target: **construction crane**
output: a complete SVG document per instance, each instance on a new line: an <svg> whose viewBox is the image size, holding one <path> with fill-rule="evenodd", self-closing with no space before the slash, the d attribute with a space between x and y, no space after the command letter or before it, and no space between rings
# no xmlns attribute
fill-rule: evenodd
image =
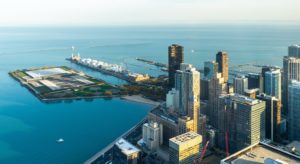
<svg viewBox="0 0 300 164"><path fill-rule="evenodd" d="M199 159L198 164L200 164L206 152L209 142L208 140L203 150L200 158ZM197 158L194 159L194 164L198 163L196 161Z"/></svg>
<svg viewBox="0 0 300 164"><path fill-rule="evenodd" d="M207 148L209 144L209 142L208 140L204 148L200 158L198 164L200 164L206 152Z"/></svg>

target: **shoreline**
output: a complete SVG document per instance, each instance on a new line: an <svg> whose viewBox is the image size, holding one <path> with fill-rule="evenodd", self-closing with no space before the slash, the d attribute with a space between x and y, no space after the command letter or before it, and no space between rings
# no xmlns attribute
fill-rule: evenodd
<svg viewBox="0 0 300 164"><path fill-rule="evenodd" d="M160 102L155 101L145 98L141 95L134 95L130 96L128 95L126 96L122 96L120 97L121 99L134 102L146 104L154 106L156 106L160 105Z"/></svg>

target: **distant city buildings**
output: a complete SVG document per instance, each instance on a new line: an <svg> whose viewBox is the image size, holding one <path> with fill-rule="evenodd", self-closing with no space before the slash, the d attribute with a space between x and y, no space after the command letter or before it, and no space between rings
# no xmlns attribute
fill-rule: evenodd
<svg viewBox="0 0 300 164"><path fill-rule="evenodd" d="M218 72L219 70L218 63L214 61L208 61L204 63L204 74L205 78L210 79L214 77Z"/></svg>
<svg viewBox="0 0 300 164"><path fill-rule="evenodd" d="M291 57L300 58L300 45L291 45L293 46L289 46L288 49L288 56Z"/></svg>
<svg viewBox="0 0 300 164"><path fill-rule="evenodd" d="M269 95L273 96L279 99L281 99L281 95L282 93L281 89L282 85L281 80L282 80L281 75L281 71L278 67L278 69L272 69L266 72L265 73L264 78L265 76L264 82L265 80L264 89L265 87L265 92L268 96Z"/></svg>
<svg viewBox="0 0 300 164"><path fill-rule="evenodd" d="M172 164L189 164L196 163L200 157L202 138L202 136L194 132L188 132L183 134L182 134L172 138L170 138L169 143L169 163Z"/></svg>
<svg viewBox="0 0 300 164"><path fill-rule="evenodd" d="M230 95L220 96L219 104L218 119L218 135L217 144L222 150L231 152L235 152L253 144L257 143L265 137L265 110L266 106L264 101L253 99L242 95L236 94L232 94Z"/></svg>
<svg viewBox="0 0 300 164"><path fill-rule="evenodd" d="M184 62L184 47L176 44L172 44L168 49L168 63L169 69L168 67L169 75L169 86L170 88L174 88L175 84L175 75L176 71L180 69L180 64Z"/></svg>
<svg viewBox="0 0 300 164"><path fill-rule="evenodd" d="M289 100L288 103L288 107L289 111L288 114L289 130L288 128L289 134L289 140L291 141L296 140L300 141L300 82L298 81L293 81L289 84L288 91L288 96Z"/></svg>
<svg viewBox="0 0 300 164"><path fill-rule="evenodd" d="M151 122L149 123L145 123L143 126L143 134L142 132L143 137L143 141L148 149L153 152L154 150L155 152L158 148L163 142L163 127L162 125L155 122Z"/></svg>
<svg viewBox="0 0 300 164"><path fill-rule="evenodd" d="M233 80L234 93L240 94L243 95L246 90L247 88L248 90L248 79L244 76L237 76L239 77L235 77Z"/></svg>
<svg viewBox="0 0 300 164"><path fill-rule="evenodd" d="M218 72L222 74L222 78L223 77L225 82L227 82L229 78L228 74L228 70L229 58L227 53L225 52L218 52L216 55L216 61L218 64Z"/></svg>
<svg viewBox="0 0 300 164"><path fill-rule="evenodd" d="M281 141L281 133L280 129L281 117L281 101L275 97L264 94L261 94L257 96L257 99L261 100L266 102L265 123L265 137L270 140L277 143Z"/></svg>

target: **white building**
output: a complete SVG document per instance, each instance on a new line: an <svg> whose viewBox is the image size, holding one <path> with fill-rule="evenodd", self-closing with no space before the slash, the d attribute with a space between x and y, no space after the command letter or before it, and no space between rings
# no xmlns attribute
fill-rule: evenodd
<svg viewBox="0 0 300 164"><path fill-rule="evenodd" d="M166 107L171 110L173 111L174 110L179 108L179 92L174 88L168 92L166 96Z"/></svg>
<svg viewBox="0 0 300 164"><path fill-rule="evenodd" d="M145 123L143 126L143 140L146 145L147 148L151 151L156 151L158 148L163 142L163 127L162 125L155 122L151 122L149 123Z"/></svg>

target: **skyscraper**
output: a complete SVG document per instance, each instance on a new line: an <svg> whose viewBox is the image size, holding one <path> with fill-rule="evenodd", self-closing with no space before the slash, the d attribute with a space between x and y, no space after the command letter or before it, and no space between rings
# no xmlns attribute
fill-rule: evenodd
<svg viewBox="0 0 300 164"><path fill-rule="evenodd" d="M248 79L244 76L237 76L239 77L235 77L233 80L234 93L241 94L242 96L247 88L248 90Z"/></svg>
<svg viewBox="0 0 300 164"><path fill-rule="evenodd" d="M208 109L207 113L205 113L208 117L210 125L211 125L216 128L217 128L218 114L218 108L217 108L219 97L220 95L227 94L227 85L224 80L224 79L221 74L222 73L219 73L215 75L215 77L210 80L209 85L209 90Z"/></svg>
<svg viewBox="0 0 300 164"><path fill-rule="evenodd" d="M266 102L266 111L265 128L266 138L270 139L274 142L280 142L280 130L281 112L281 101L275 97L264 94L261 94L256 97L258 99Z"/></svg>
<svg viewBox="0 0 300 164"><path fill-rule="evenodd" d="M217 139L217 144L221 149L226 150L226 142L228 141L229 152L235 152L240 150L246 147L259 142L261 138L265 138L265 102L260 100L253 99L242 95L236 94L232 94L230 95L220 96L219 100L218 109L219 109L218 113L219 115L217 132L218 130Z"/></svg>
<svg viewBox="0 0 300 164"><path fill-rule="evenodd" d="M168 102L167 102L166 106L174 108L172 111L164 106L160 106L151 111L148 115L148 120L151 121L156 122L163 125L163 143L164 145L168 144L169 139L177 135L191 131L198 132L198 124L200 105L200 73L191 65L182 63L179 70L176 71L175 90L170 91L167 97ZM178 98L175 97L178 96Z"/></svg>
<svg viewBox="0 0 300 164"><path fill-rule="evenodd" d="M175 83L175 76L176 70L179 70L180 68L180 64L184 62L184 47L181 46L176 44L172 44L172 45L168 47L168 56L169 64L168 62L169 78L169 87L172 88L174 87Z"/></svg>
<svg viewBox="0 0 300 164"><path fill-rule="evenodd" d="M192 65L183 63L180 67L180 70L177 70L176 75L176 84L175 88L179 91L179 108L178 113L183 116L188 116L193 119L194 123L194 131L197 132L197 125L199 113L200 103L200 72L197 71Z"/></svg>
<svg viewBox="0 0 300 164"><path fill-rule="evenodd" d="M283 59L283 93L282 98L283 108L283 112L286 116L288 113L288 86L291 81L294 80L300 81L300 58L291 57L285 56Z"/></svg>
<svg viewBox="0 0 300 164"><path fill-rule="evenodd" d="M289 126L288 132L289 136L289 140L292 140L290 141L296 140L300 141L300 82L294 80L289 84L288 95L289 100L288 105L289 112L288 113L288 122Z"/></svg>
<svg viewBox="0 0 300 164"><path fill-rule="evenodd" d="M263 92L262 87L263 89L262 84L263 84L262 77L260 74L252 73L248 73L246 77L248 78L248 89L254 89L258 88L260 92Z"/></svg>
<svg viewBox="0 0 300 164"><path fill-rule="evenodd" d="M221 73L222 73L222 77L223 77L225 82L229 81L228 80L228 66L229 58L227 53L225 52L218 52L216 55L216 61L218 64L218 72Z"/></svg>
<svg viewBox="0 0 300 164"><path fill-rule="evenodd" d="M293 46L289 46L288 49L288 55L289 57L293 57L300 58L300 45L291 45Z"/></svg>
<svg viewBox="0 0 300 164"><path fill-rule="evenodd" d="M169 141L169 153L170 151L169 159L169 163L172 164L191 164L198 160L200 156L202 139L202 136L194 132L188 132L172 138Z"/></svg>
<svg viewBox="0 0 300 164"><path fill-rule="evenodd" d="M265 86L265 92L268 96L269 95L273 96L281 100L281 79L281 70L279 69L272 69L269 71L265 72L265 80L264 78Z"/></svg>
<svg viewBox="0 0 300 164"><path fill-rule="evenodd" d="M214 77L215 75L215 74L219 73L218 72L219 67L218 69L218 63L214 61L208 61L204 63L204 76L208 79L210 79Z"/></svg>

